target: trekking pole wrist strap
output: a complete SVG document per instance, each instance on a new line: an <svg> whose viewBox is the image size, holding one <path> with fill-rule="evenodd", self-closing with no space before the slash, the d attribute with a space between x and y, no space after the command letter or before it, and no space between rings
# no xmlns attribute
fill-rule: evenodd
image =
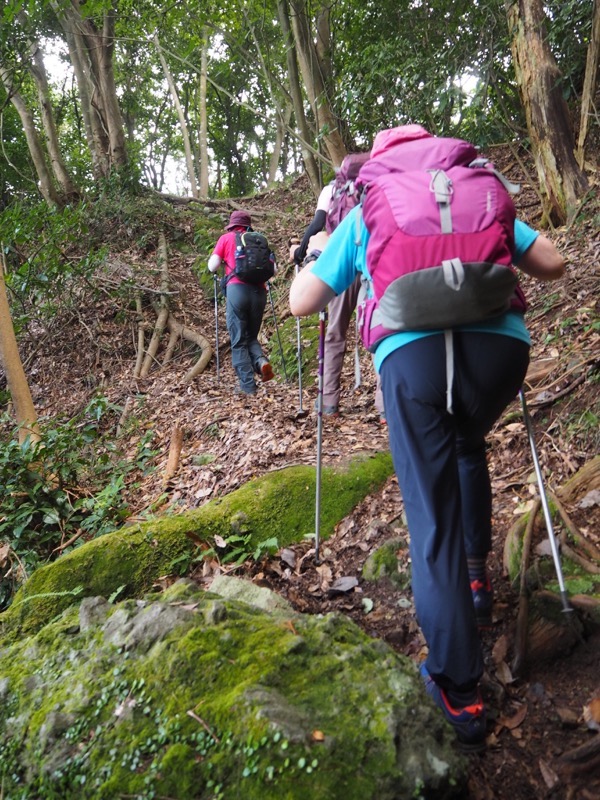
<svg viewBox="0 0 600 800"><path fill-rule="evenodd" d="M303 267L317 260L323 251L319 250L311 250L305 257L303 263Z"/></svg>

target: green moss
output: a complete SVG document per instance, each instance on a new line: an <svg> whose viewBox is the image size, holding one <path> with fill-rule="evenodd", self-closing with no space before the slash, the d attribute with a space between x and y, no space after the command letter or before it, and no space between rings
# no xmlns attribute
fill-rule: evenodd
<svg viewBox="0 0 600 800"><path fill-rule="evenodd" d="M362 576L364 580L375 582L383 578L387 578L400 588L405 589L410 583L410 572L400 572L399 568L398 551L407 549L407 544L406 540L400 537L396 537L386 542L375 550L369 557L365 563L362 572Z"/></svg>
<svg viewBox="0 0 600 800"><path fill-rule="evenodd" d="M137 596L147 590L158 577L189 565L198 552L192 538L209 542L217 533L225 538L243 521L244 529L251 534L251 549L268 538L276 537L279 547L289 545L314 531L315 468L311 467L293 467L266 475L219 499L210 502L197 510L125 528L87 543L34 573L17 595L11 607L0 615L0 634L7 642L21 634L35 631L75 601L86 596L110 596L120 588L119 598ZM382 485L392 471L391 458L388 454L358 458L345 469L322 469L321 533L324 540L332 533L336 524L367 494Z"/></svg>
<svg viewBox="0 0 600 800"><path fill-rule="evenodd" d="M123 795L178 798L243 797L247 800L316 797L358 800L415 796L431 753L460 777L462 764L447 746L452 737L438 714L423 703L423 691L413 666L380 643L373 642L349 620L335 616L311 617L293 616L293 625L240 603L227 602L224 621L210 625L198 624L214 597L181 586L170 596L189 601L181 622L148 649L117 648L107 643L105 631L119 620L126 634L146 612L128 601L116 607L103 628L95 626L83 633L74 632L72 610L36 635L0 652L0 672L5 678L3 703L0 707L0 772L6 800L60 797L64 800L106 800ZM418 719L432 740L423 743L410 737ZM448 774L428 778L447 796ZM313 732L322 731L324 742L316 741Z"/></svg>

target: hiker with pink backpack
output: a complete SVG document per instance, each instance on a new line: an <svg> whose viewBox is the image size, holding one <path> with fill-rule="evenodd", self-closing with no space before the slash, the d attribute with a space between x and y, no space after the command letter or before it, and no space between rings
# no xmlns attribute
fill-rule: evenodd
<svg viewBox="0 0 600 800"><path fill-rule="evenodd" d="M369 289L359 305L362 341L372 351L381 380L388 424L390 447L403 499L410 536L412 587L416 614L428 646L428 656L420 668L426 689L455 729L460 747L467 752L485 747L486 712L478 687L484 669L479 629L491 625L493 592L486 570L486 559L491 547L491 489L484 438L521 387L528 367L530 340L524 321L525 303L513 264L529 275L544 281L561 278L565 261L549 240L515 218L515 209L503 179L466 141L433 136L417 124L380 131L359 177L365 191L361 205L351 211L333 233L321 255L295 278L289 293L292 314L307 315L320 310L361 275ZM320 250L324 243L317 238L309 245Z"/></svg>
<svg viewBox="0 0 600 800"><path fill-rule="evenodd" d="M350 210L356 206L360 198L356 183L360 168L368 161L370 154L366 152L346 155L338 169L334 180L323 188L319 196L313 219L307 228L300 244L290 244L290 261L302 266L306 257L309 243L312 237L323 230L330 235L340 223ZM341 390L341 375L346 350L347 334L360 292L361 281L358 275L352 285L333 299L328 305L323 360L323 384L322 413L326 416L338 416ZM385 422L384 404L379 380L377 380L375 396L375 406L381 422Z"/></svg>

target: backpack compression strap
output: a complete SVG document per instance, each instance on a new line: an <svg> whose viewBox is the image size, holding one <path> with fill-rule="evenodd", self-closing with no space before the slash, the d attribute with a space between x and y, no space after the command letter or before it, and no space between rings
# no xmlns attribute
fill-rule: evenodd
<svg viewBox="0 0 600 800"><path fill-rule="evenodd" d="M440 229L442 234L451 234L453 230L452 216L450 203L453 193L451 181L442 169L430 170L431 178L429 189L435 195L435 199L439 209L440 219ZM452 396L454 373L454 360L453 337L452 329L445 329L444 334L446 361L446 407L449 414L453 414ZM446 285L458 292L464 281L464 267L459 257L442 261L442 268Z"/></svg>

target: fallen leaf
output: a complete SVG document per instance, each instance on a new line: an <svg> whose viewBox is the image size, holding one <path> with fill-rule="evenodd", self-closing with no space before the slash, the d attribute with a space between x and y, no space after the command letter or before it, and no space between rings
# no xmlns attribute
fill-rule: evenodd
<svg viewBox="0 0 600 800"><path fill-rule="evenodd" d="M227 543L224 538L217 534L214 536L214 540L217 547L221 548L225 548L227 547Z"/></svg>
<svg viewBox="0 0 600 800"><path fill-rule="evenodd" d="M498 639L494 645L492 651L492 657L495 664L499 664L505 660L508 652L508 640L506 636L502 634Z"/></svg>
<svg viewBox="0 0 600 800"><path fill-rule="evenodd" d="M329 594L344 593L351 591L358 585L358 579L353 576L344 576L335 580L329 590Z"/></svg>
<svg viewBox="0 0 600 800"><path fill-rule="evenodd" d="M511 671L509 666L505 661L501 661L496 668L496 674L499 681L505 686L513 683L514 679Z"/></svg>
<svg viewBox="0 0 600 800"><path fill-rule="evenodd" d="M587 727L593 730L600 731L600 696L595 696L583 709L583 717Z"/></svg>
<svg viewBox="0 0 600 800"><path fill-rule="evenodd" d="M527 704L523 704L512 717L506 717L504 716L500 717L498 721L500 725L514 732L523 722L527 714L528 708Z"/></svg>
<svg viewBox="0 0 600 800"><path fill-rule="evenodd" d="M574 728L578 726L578 715L571 709L566 707L556 706L556 711L561 722L562 726Z"/></svg>
<svg viewBox="0 0 600 800"><path fill-rule="evenodd" d="M288 566L293 569L295 568L297 561L296 555L294 551L290 548L284 548L280 553L280 559Z"/></svg>
<svg viewBox="0 0 600 800"><path fill-rule="evenodd" d="M583 508L587 508L595 506L600 504L600 490L594 489L587 493L579 503L577 507Z"/></svg>
<svg viewBox="0 0 600 800"><path fill-rule="evenodd" d="M560 780L558 776L543 759L539 759L539 768L545 783L548 789L554 788Z"/></svg>
<svg viewBox="0 0 600 800"><path fill-rule="evenodd" d="M523 423L519 422L514 422L516 423L510 423L505 426L506 427L504 428L510 432L520 432L525 429Z"/></svg>

